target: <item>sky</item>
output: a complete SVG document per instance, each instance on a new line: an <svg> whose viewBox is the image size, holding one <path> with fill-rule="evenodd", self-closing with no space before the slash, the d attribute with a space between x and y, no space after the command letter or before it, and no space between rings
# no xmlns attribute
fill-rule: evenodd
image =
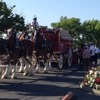
<svg viewBox="0 0 100 100"><path fill-rule="evenodd" d="M60 21L60 17L63 16L69 18L75 17L76 18L80 18L81 22L83 22L87 20L97 19L100 20L100 0L3 0L8 6L9 7L14 6L12 5L16 5L16 6L13 11L15 13L22 15L25 19L25 23L28 24L26 23L31 23L33 20L34 15L36 15L39 25L51 27L51 23L58 22Z"/></svg>

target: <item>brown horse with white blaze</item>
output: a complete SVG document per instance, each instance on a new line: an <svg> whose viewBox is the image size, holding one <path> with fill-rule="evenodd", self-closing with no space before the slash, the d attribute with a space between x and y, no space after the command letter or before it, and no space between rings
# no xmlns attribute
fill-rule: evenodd
<svg viewBox="0 0 100 100"><path fill-rule="evenodd" d="M17 63L19 58L24 57L24 58L26 61L26 63L30 63L31 64L27 58L26 57L26 52L24 51L25 47L24 46L21 42L18 41L19 44L17 49L15 46L16 42L16 38L14 34L13 35L12 30L8 30L7 32L8 38L7 47L9 54L9 66L7 67L5 72L2 76L2 78L8 78L9 76L11 66L13 66L13 73L11 77L12 78L17 78L16 71L16 63ZM30 75L33 76L34 74L33 68L31 65L30 70ZM11 65L11 60L13 60L13 62Z"/></svg>
<svg viewBox="0 0 100 100"><path fill-rule="evenodd" d="M49 40L47 39L43 40L45 41L44 47L43 45L42 47L43 37L41 34L41 30L36 30L34 33L34 37L35 45L36 55L37 61L36 70L34 71L39 72L40 70L39 57L41 56L44 60L44 66L45 64L44 71L44 72L48 73L49 70L52 70L51 62L51 58L53 54L54 44L53 40ZM48 55L49 53L49 57Z"/></svg>
<svg viewBox="0 0 100 100"><path fill-rule="evenodd" d="M20 40L20 41L24 46L24 48L25 54L28 60L32 63L33 49L33 42L29 40ZM20 61L21 66L20 67L19 72L24 72L25 69L25 71L24 75L28 75L31 67L33 66L29 63L27 63L27 66L29 67L24 66L26 67L23 66L23 62L25 62L24 58L22 56L20 59L21 63Z"/></svg>

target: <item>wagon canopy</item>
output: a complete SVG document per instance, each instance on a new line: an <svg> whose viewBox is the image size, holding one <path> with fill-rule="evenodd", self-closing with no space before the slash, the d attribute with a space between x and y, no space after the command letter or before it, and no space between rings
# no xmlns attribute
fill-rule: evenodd
<svg viewBox="0 0 100 100"><path fill-rule="evenodd" d="M66 40L73 40L73 39L69 33L69 31L62 29L61 28L59 34L61 35L61 39Z"/></svg>

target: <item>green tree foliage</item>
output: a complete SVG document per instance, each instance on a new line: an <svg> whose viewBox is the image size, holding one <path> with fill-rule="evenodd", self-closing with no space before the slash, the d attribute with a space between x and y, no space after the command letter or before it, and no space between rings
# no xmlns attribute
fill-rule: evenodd
<svg viewBox="0 0 100 100"><path fill-rule="evenodd" d="M80 41L77 41L80 42L81 41L81 37L80 38L81 30L81 23L79 18L70 18L68 19L67 17L63 17L63 16L59 19L61 20L57 23L51 23L51 26L55 28L62 28L69 31L69 32L75 41L74 44L76 41L77 43L76 39L79 40L80 40Z"/></svg>
<svg viewBox="0 0 100 100"><path fill-rule="evenodd" d="M96 20L93 19L93 20L84 21L83 24L84 31L83 32L84 38L83 38L86 42L91 41L96 44L99 44L100 42L99 35L100 37L100 21Z"/></svg>
<svg viewBox="0 0 100 100"><path fill-rule="evenodd" d="M0 3L0 31L3 31L13 26L16 26L17 28L17 30L21 30L25 29L24 25L25 26L24 18L21 16L17 14L13 14L13 10L15 7L15 5L11 7L8 7L5 1L4 3L3 0L1 0Z"/></svg>
<svg viewBox="0 0 100 100"><path fill-rule="evenodd" d="M71 18L63 17L63 15L60 19L60 21L56 23L51 23L51 26L54 28L62 28L68 30L74 40L74 45L77 45L82 43L84 44L89 42L93 42L95 44L100 44L100 38L99 40L100 32L100 21L98 20L92 19L94 20L87 20L82 23L81 23L79 18Z"/></svg>

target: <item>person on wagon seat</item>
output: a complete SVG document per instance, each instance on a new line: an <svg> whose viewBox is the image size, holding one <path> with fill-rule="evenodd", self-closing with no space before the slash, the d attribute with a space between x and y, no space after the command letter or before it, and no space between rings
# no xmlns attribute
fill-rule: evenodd
<svg viewBox="0 0 100 100"><path fill-rule="evenodd" d="M37 21L37 17L34 17L33 20L32 25L35 30L39 30L39 23ZM45 40L43 34L42 35L42 47L46 46L45 45ZM40 32L42 32L41 30Z"/></svg>
<svg viewBox="0 0 100 100"><path fill-rule="evenodd" d="M14 25L11 29L9 29L11 33L15 36L16 41L15 44L15 48L18 48L19 46L18 40L16 34L16 29Z"/></svg>
<svg viewBox="0 0 100 100"><path fill-rule="evenodd" d="M37 17L34 17L33 19L32 26L35 28L33 29L38 29L39 27L39 23L37 21Z"/></svg>
<svg viewBox="0 0 100 100"><path fill-rule="evenodd" d="M30 28L32 25L32 29L34 35L35 29L36 31L39 27L39 23L37 21L37 17L34 17L33 20L34 21L30 24L29 25ZM32 40L34 40L33 37L34 37L32 34Z"/></svg>

